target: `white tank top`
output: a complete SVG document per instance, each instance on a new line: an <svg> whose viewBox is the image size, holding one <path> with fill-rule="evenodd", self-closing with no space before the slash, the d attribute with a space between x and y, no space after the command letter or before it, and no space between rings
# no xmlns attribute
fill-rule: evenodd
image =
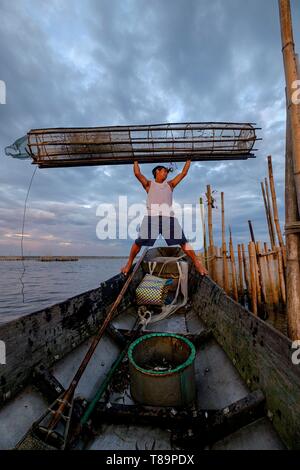
<svg viewBox="0 0 300 470"><path fill-rule="evenodd" d="M151 181L147 199L147 207L148 215L155 215L174 216L172 208L173 191L167 181L165 181L162 183L158 183L154 181Z"/></svg>

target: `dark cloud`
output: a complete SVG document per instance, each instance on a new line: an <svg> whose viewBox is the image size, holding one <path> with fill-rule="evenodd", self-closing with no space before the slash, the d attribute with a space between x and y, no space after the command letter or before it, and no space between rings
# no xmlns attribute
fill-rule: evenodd
<svg viewBox="0 0 300 470"><path fill-rule="evenodd" d="M68 126L87 126L186 121L242 121L255 122L262 128L257 159L240 162L193 164L189 176L176 190L176 201L184 203L197 203L209 183L216 191L216 198L225 191L227 225L231 224L235 240L246 243L249 239L247 221L252 219L259 239L268 240L259 183L267 174L266 157L272 153L281 222L284 223L284 175L285 121L284 80L277 2L253 0L164 0L129 0L121 2L114 0L53 0L47 3L36 0L2 0L0 7L1 18L0 35L0 78L7 84L7 105L0 105L0 209L0 254L19 253L23 208L29 182L34 169L29 160L15 160L4 156L3 148L32 128ZM39 252L93 254L123 253L128 250L129 242L99 241L96 236L96 208L99 203L116 203L119 194L128 196L130 204L145 199L145 195L135 180L130 166L37 170L29 197L25 231L30 235L24 243L25 252ZM297 2L292 0L296 44L300 45L300 32L298 28L300 13ZM220 239L220 208L215 212L216 240ZM143 169L150 178L152 165L144 165Z"/></svg>

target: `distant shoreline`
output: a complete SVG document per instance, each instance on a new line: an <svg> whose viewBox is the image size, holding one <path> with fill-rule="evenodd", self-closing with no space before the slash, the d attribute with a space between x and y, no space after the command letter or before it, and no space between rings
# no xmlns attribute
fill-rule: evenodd
<svg viewBox="0 0 300 470"><path fill-rule="evenodd" d="M1 256L0 254L0 261L20 261L24 260L47 261L76 261L80 259L125 259L128 257L126 256L113 256L115 255L109 256L45 256L47 255L39 256Z"/></svg>

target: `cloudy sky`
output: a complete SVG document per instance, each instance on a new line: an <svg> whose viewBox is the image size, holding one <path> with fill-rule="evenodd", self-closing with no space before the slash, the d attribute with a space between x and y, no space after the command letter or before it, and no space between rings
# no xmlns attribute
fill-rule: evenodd
<svg viewBox="0 0 300 470"><path fill-rule="evenodd" d="M284 172L285 116L284 80L277 0L134 0L0 0L0 79L5 81L7 89L6 105L0 105L0 255L19 254L24 202L34 167L29 160L18 160L5 156L4 148L33 128L141 124L166 122L211 121L256 122L262 130L256 159L238 162L193 163L188 177L176 189L175 198L178 203L196 203L209 183L216 192L215 197L219 200L221 191L225 192L227 226L231 224L235 243L249 241L247 221L252 219L257 239L268 240L260 184L267 171L266 156L272 154L282 226L284 222ZM96 209L101 202L117 204L119 195L128 196L129 204L145 200L145 194L135 178L129 166L58 169L37 169L28 200L23 254L71 254L86 255L127 254L130 242L117 240L99 240L96 235L97 218ZM300 8L297 0L292 0L296 45L300 50ZM220 242L220 203L214 213L216 242ZM141 170L150 178L152 165L144 165Z"/></svg>

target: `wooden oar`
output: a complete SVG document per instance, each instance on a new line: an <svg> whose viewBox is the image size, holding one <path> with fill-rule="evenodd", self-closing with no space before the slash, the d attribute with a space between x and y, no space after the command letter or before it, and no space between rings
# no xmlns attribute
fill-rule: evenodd
<svg viewBox="0 0 300 470"><path fill-rule="evenodd" d="M98 332L94 338L88 350L68 388L63 394L63 395L56 400L56 404L58 404L58 408L54 411L52 410L53 415L47 428L43 430L44 434L46 430L46 439L55 429L62 418L67 418L63 415L67 408L71 409L75 390L89 362L109 323L110 322L115 311L119 305L133 278L140 267L143 260L148 250L149 249L145 249L135 266L133 272L129 275L118 296L105 319ZM52 407L55 408L55 402Z"/></svg>

